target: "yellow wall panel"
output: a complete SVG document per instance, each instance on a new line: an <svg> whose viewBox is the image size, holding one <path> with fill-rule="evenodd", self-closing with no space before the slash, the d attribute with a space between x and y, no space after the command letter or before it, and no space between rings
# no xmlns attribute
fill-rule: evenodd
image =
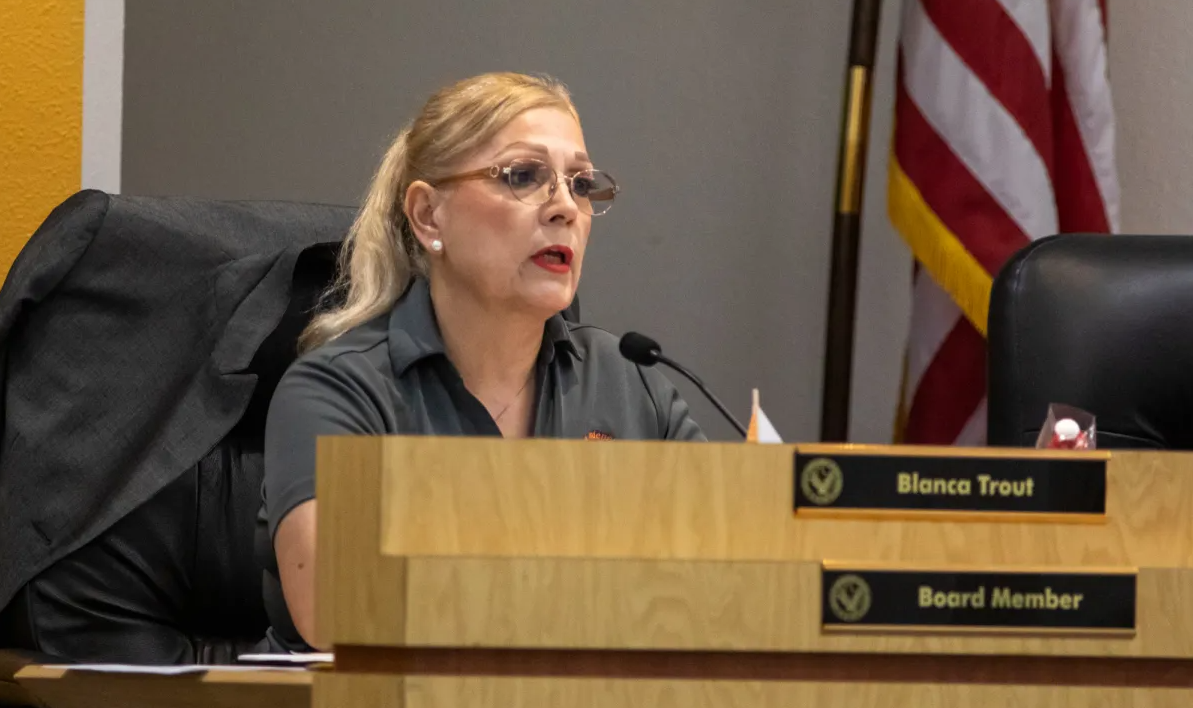
<svg viewBox="0 0 1193 708"><path fill-rule="evenodd" d="M81 187L82 92L85 0L0 0L0 277L6 275L13 261L31 234L54 206Z"/></svg>

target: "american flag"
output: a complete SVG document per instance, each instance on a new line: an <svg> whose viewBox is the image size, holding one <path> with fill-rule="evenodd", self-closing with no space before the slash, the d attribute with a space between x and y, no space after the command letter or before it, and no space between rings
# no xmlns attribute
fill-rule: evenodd
<svg viewBox="0 0 1193 708"><path fill-rule="evenodd" d="M1119 224L1119 188L1116 174L1114 115L1108 78L1104 0L904 0L899 48L894 131L888 188L889 215L915 256L912 318L896 437L906 443L983 446L986 432L986 324L992 278L1010 255L1034 239L1058 233L1115 233Z"/></svg>

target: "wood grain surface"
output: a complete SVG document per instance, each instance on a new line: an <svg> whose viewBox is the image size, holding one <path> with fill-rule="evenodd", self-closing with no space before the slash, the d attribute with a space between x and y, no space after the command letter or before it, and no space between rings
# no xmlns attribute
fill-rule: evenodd
<svg viewBox="0 0 1193 708"><path fill-rule="evenodd" d="M357 708L560 708L779 708L806 706L817 708L845 708L890 707L939 708L959 706L970 708L1092 708L1187 708L1193 698L1193 690L1165 688L1122 688L1031 685L806 681L808 682L708 680L679 681L640 679L461 677L431 676L381 677L340 674L317 677L316 692L339 702L315 702L316 708L350 706ZM392 687L388 692L380 685L388 681Z"/></svg>
<svg viewBox="0 0 1193 708"><path fill-rule="evenodd" d="M322 438L319 445L319 630L321 639L337 646L337 673L318 677L335 700L355 700L354 682L362 682L357 705L450 706L644 706L893 705L1150 706L1189 705L1193 666L1193 453L1092 452L1108 462L1107 516L1100 524L997 520L974 513L949 519L805 518L793 514L795 445L395 438ZM825 632L820 625L820 573L824 563L910 569L1100 571L1138 571L1137 632L1127 636L1038 632ZM1075 453L801 445L806 453L1071 457Z"/></svg>
<svg viewBox="0 0 1193 708"><path fill-rule="evenodd" d="M247 672L213 670L202 674L175 676L153 676L75 671L39 666L29 666L18 672L17 681L50 708L300 708L311 705L312 673L281 671Z"/></svg>

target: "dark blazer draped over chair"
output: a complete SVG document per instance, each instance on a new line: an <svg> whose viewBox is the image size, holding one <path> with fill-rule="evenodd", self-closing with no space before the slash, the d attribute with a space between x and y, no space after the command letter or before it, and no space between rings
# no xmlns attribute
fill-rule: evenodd
<svg viewBox="0 0 1193 708"><path fill-rule="evenodd" d="M261 442L266 404L279 378L295 357L296 338L334 272L334 258L356 212L352 208L275 202L222 202L180 198L136 198L84 190L57 207L26 244L0 290L1 445L0 450L0 607L9 606L0 623L0 647L16 644L78 660L122 660L161 663L227 660L262 636L266 623L260 597L260 574L253 556L254 521L260 501ZM113 607L114 620L138 623L133 629L95 625Z"/></svg>

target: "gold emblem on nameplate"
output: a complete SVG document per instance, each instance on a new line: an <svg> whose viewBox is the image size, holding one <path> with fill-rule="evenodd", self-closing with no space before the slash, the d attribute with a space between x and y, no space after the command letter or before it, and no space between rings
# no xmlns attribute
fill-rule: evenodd
<svg viewBox="0 0 1193 708"><path fill-rule="evenodd" d="M801 475L801 489L807 498L814 503L820 505L828 505L837 500L843 490L844 478L840 467L834 460L826 458L817 458L810 461L804 468Z"/></svg>
<svg viewBox="0 0 1193 708"><path fill-rule="evenodd" d="M871 590L868 584L862 577L852 574L848 574L840 577L834 582L829 591L829 601L830 609L837 618L844 622L855 622L861 620L870 609L872 598Z"/></svg>

